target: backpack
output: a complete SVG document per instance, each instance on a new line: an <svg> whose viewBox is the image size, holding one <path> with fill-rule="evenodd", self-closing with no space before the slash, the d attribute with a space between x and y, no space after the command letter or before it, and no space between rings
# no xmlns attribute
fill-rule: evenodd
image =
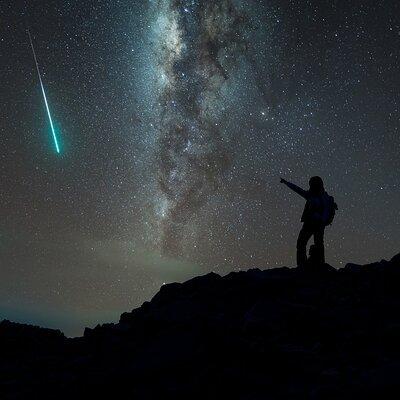
<svg viewBox="0 0 400 400"><path fill-rule="evenodd" d="M325 226L330 225L331 225L334 219L338 207L334 200L334 196L327 195L327 200L325 204L324 215L324 220Z"/></svg>

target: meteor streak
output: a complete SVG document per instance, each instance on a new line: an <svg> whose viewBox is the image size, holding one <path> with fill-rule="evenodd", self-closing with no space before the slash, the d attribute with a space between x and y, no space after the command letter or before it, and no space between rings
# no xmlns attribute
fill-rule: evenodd
<svg viewBox="0 0 400 400"><path fill-rule="evenodd" d="M56 134L51 115L46 95L43 83L41 76L39 67L36 54L31 36L29 29L28 32L30 43L32 50L37 71L41 87L44 100L49 120L56 149L57 153L60 153L60 150Z"/></svg>

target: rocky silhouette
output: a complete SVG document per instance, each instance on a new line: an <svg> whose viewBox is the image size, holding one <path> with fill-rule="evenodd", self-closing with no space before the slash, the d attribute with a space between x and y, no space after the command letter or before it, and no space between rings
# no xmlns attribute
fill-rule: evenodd
<svg viewBox="0 0 400 400"><path fill-rule="evenodd" d="M186 282L164 285L151 301L128 313L122 314L119 323L107 324L86 330L83 337L71 339L65 337L61 332L3 321L0 325L0 399L56 398L61 399L118 398L127 395L133 399L223 399L329 399L388 398L400 390L400 254L390 259L362 266L353 264L337 270L327 264L320 265L310 264L302 268L253 269L229 274L222 277L214 273L197 277Z"/></svg>

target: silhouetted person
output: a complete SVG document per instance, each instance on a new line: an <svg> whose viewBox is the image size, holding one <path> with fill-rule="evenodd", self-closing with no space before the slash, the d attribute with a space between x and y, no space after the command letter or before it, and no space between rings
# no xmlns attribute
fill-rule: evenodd
<svg viewBox="0 0 400 400"><path fill-rule="evenodd" d="M301 219L303 226L299 234L297 242L297 266L305 266L307 259L307 244L312 235L314 237L313 262L325 263L324 250L324 234L325 226L332 223L337 207L332 196L330 196L325 192L322 179L317 175L309 179L309 190L305 190L290 182L282 178L281 182L306 199L306 204Z"/></svg>
<svg viewBox="0 0 400 400"><path fill-rule="evenodd" d="M307 260L307 266L311 267L317 265L321 263L321 256L320 251L317 245L313 244L312 244L309 249L309 256Z"/></svg>

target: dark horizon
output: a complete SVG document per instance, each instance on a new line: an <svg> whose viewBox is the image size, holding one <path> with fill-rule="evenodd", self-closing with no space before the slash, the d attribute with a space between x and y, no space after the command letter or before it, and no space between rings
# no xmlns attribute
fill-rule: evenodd
<svg viewBox="0 0 400 400"><path fill-rule="evenodd" d="M3 23L0 27L1 133L0 318L61 329L68 335L81 335L84 327L118 319L119 315L150 299L164 283L183 280L212 271L222 274L252 267L295 266L296 242L303 202L279 184L281 176L306 188L310 177L318 174L324 179L326 190L335 197L339 209L333 225L325 230L326 262L339 268L349 261L362 264L392 257L400 251L399 230L400 213L399 170L400 3L396 1L294 1L220 0L214 7L205 1L75 1L49 0L37 2L3 0L0 9ZM30 28L48 101L60 140L61 154L56 153L26 28Z"/></svg>

